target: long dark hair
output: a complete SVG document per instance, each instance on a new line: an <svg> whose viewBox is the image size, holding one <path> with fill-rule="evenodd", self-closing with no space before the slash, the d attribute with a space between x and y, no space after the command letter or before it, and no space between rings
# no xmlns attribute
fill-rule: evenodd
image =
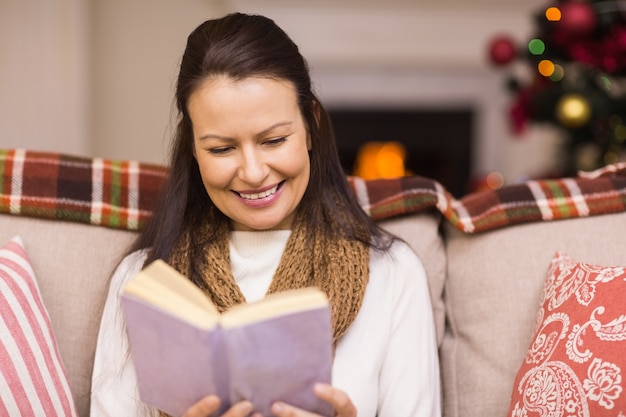
<svg viewBox="0 0 626 417"><path fill-rule="evenodd" d="M290 81L295 86L299 108L309 130L312 146L310 153L311 170L309 184L297 211L309 226L331 237L337 234L366 243L378 249L388 248L390 241L387 236L359 206L350 189L339 159L334 135L329 116L312 90L308 66L295 43L272 20L262 16L234 13L218 19L205 21L190 34L180 67L176 89L176 102L179 118L172 148L169 176L161 200L148 224L142 232L131 250L151 248L146 264L155 259L166 259L184 230L194 226L208 213L223 218L206 193L193 152L192 124L187 107L189 98L208 78L226 76L236 80L252 77L263 77Z"/></svg>

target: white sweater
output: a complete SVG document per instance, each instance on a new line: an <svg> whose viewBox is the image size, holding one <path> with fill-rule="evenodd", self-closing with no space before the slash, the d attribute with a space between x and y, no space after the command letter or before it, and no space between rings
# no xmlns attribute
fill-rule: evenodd
<svg viewBox="0 0 626 417"><path fill-rule="evenodd" d="M440 416L440 390L437 348L431 307L425 272L419 259L406 244L397 241L386 254L372 252L370 263L370 277L361 309L349 330L338 343L332 373L333 385L347 393L356 407L360 417L431 417ZM120 290L127 281L141 269L146 252L137 252L124 259L112 277L111 286L104 309L96 350L92 382L91 417L136 417L150 414L138 398L135 372L128 353L119 300ZM230 253L233 274L248 302L264 298L291 231L244 232L237 231L231 234Z"/></svg>

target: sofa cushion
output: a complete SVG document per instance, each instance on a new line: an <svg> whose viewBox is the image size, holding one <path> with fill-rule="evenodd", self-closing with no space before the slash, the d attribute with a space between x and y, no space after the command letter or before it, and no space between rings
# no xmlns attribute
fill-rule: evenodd
<svg viewBox="0 0 626 417"><path fill-rule="evenodd" d="M512 417L550 411L554 415L582 416L587 415L615 415L626 410L626 393L623 388L626 383L626 333L626 268L596 265L576 261L563 252L558 252L551 261L543 292L532 340L513 385L513 393L508 415Z"/></svg>
<svg viewBox="0 0 626 417"><path fill-rule="evenodd" d="M55 335L50 324L48 313L40 294L37 282L27 254L19 237L14 237L0 249L0 381L0 415L11 415L77 416L73 398L66 376L64 366L59 354Z"/></svg>

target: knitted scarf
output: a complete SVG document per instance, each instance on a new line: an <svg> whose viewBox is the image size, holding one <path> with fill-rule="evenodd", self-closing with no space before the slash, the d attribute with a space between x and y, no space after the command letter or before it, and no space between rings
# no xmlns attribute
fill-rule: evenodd
<svg viewBox="0 0 626 417"><path fill-rule="evenodd" d="M311 286L321 289L329 298L333 328L333 342L335 346L354 320L361 306L369 276L369 246L361 242L337 236L328 236L307 226L301 219L303 215L299 215L295 218L291 234L267 293L272 293ZM222 312L237 304L245 302L244 297L233 277L230 264L229 241L230 231L228 221L210 215L201 223L200 230L186 230L172 252L168 262L202 289Z"/></svg>

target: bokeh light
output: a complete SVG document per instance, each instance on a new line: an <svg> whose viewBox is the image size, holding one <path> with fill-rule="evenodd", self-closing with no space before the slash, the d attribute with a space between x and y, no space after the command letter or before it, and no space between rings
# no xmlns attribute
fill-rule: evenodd
<svg viewBox="0 0 626 417"><path fill-rule="evenodd" d="M622 118L621 116L616 114L612 114L608 119L609 126L614 129L615 129L621 125L622 123Z"/></svg>
<svg viewBox="0 0 626 417"><path fill-rule="evenodd" d="M555 111L557 119L563 126L570 127L580 127L586 124L590 120L592 111L589 103L587 99L577 94L571 93L561 96L557 103Z"/></svg>
<svg viewBox="0 0 626 417"><path fill-rule="evenodd" d="M549 60L541 60L538 65L538 70L540 74L546 77L550 77L554 72L555 70L555 66L553 62Z"/></svg>
<svg viewBox="0 0 626 417"><path fill-rule="evenodd" d="M614 134L617 141L621 143L625 141L626 141L626 126L622 125L620 125L615 128Z"/></svg>
<svg viewBox="0 0 626 417"><path fill-rule="evenodd" d="M528 48L530 53L534 55L540 55L544 53L546 48L544 42L540 39L531 39L533 40L529 41Z"/></svg>
<svg viewBox="0 0 626 417"><path fill-rule="evenodd" d="M613 164L617 162L618 162L619 158L616 152L612 151L607 151L604 156L604 162L606 165Z"/></svg>
<svg viewBox="0 0 626 417"><path fill-rule="evenodd" d="M495 190L501 188L504 184L504 178L502 174L498 172L492 172L487 175L486 180L487 187L492 190Z"/></svg>
<svg viewBox="0 0 626 417"><path fill-rule="evenodd" d="M555 7L551 7L546 10L545 15L548 21L559 21L561 18L561 12L559 8Z"/></svg>
<svg viewBox="0 0 626 417"><path fill-rule="evenodd" d="M553 73L549 76L550 80L557 82L561 81L564 78L565 72L562 66L557 64L554 64L554 69Z"/></svg>

